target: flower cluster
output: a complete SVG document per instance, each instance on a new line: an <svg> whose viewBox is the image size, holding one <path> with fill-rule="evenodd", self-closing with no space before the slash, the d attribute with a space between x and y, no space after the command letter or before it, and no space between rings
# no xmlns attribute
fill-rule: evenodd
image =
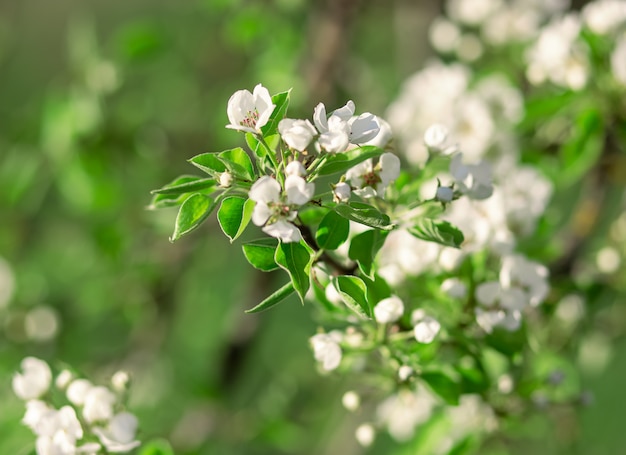
<svg viewBox="0 0 626 455"><path fill-rule="evenodd" d="M97 386L85 379L77 378L68 370L64 370L56 376L54 389L52 385L53 377L51 369L45 361L32 357L26 357L21 364L22 371L13 376L13 390L18 397L26 402L26 411L22 422L31 429L36 436L36 455L73 455L77 454L94 455L105 453L126 453L141 445L135 437L139 420L132 414L123 410L122 398L127 389L128 373L118 372L112 378L112 387ZM53 398L62 394L65 405L57 409L53 403Z"/></svg>

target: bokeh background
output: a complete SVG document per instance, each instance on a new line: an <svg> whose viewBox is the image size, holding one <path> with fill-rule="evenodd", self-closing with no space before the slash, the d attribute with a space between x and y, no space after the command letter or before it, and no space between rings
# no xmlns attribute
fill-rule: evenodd
<svg viewBox="0 0 626 455"><path fill-rule="evenodd" d="M60 369L65 362L104 382L118 369L127 369L134 375L130 407L141 419L141 438L166 437L179 454L364 454L353 438L354 430L366 413L350 416L340 405L341 394L358 384L358 378L319 377L307 341L316 329L314 309L293 300L269 312L256 315L243 314L273 290L280 276L259 276L220 232L214 216L195 233L172 244L168 242L177 210L149 211L150 190L194 169L185 161L193 155L243 144L243 136L226 129L226 102L233 91L263 83L273 94L293 87L290 117L309 117L316 103L323 100L330 109L354 98L359 112L383 113L409 75L420 69L432 53L427 42L427 24L441 10L440 2L340 0L185 0L92 0L2 0L0 10L0 455L26 454L32 448L33 434L20 424L24 405L11 393L10 378L25 355L44 357ZM489 453L586 454L622 454L626 449L622 415L626 406L626 340L619 336L596 338L592 355L601 366L582 375L585 386L594 395L593 405L579 411L539 413L492 445ZM600 290L596 310L606 319L625 319L623 294ZM406 453L388 437L381 435L368 453Z"/></svg>

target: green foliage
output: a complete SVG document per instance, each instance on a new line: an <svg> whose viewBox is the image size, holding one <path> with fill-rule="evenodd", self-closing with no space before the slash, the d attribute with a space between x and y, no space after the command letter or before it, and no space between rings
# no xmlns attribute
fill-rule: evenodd
<svg viewBox="0 0 626 455"><path fill-rule="evenodd" d="M199 193L195 193L185 200L180 207L175 224L174 232L170 238L170 241L173 242L197 228L211 213L215 206L214 200L207 196Z"/></svg>
<svg viewBox="0 0 626 455"><path fill-rule="evenodd" d="M217 216L220 226L225 235L229 237L231 243L239 237L244 231L251 219L252 213L254 206L254 201L242 197L234 196L224 198L218 211Z"/></svg>
<svg viewBox="0 0 626 455"><path fill-rule="evenodd" d="M269 296L260 303L254 307L246 311L246 313L255 313L264 311L280 303L285 299L295 292L294 283L290 281Z"/></svg>
<svg viewBox="0 0 626 455"><path fill-rule="evenodd" d="M334 209L338 214L347 219L374 228L384 230L390 230L394 228L388 216L382 213L375 208L367 204L355 202L348 204L338 204Z"/></svg>
<svg viewBox="0 0 626 455"><path fill-rule="evenodd" d="M304 298L310 286L310 281L309 277L312 260L312 256L308 248L301 243L279 243L275 253L274 260L281 268L288 272L292 283L302 302L304 303Z"/></svg>
<svg viewBox="0 0 626 455"><path fill-rule="evenodd" d="M363 318L372 318L372 310L367 298L367 288L365 283L360 278L353 276L338 276L333 279L333 284L346 306Z"/></svg>
<svg viewBox="0 0 626 455"><path fill-rule="evenodd" d="M334 250L340 246L348 239L349 229L349 221L334 211L329 211L320 222L316 235L316 242L321 249Z"/></svg>
<svg viewBox="0 0 626 455"><path fill-rule="evenodd" d="M245 257L252 266L262 271L267 272L278 269L279 267L274 258L278 245L278 240L273 238L264 238L244 243L242 247Z"/></svg>
<svg viewBox="0 0 626 455"><path fill-rule="evenodd" d="M409 229L409 232L416 237L425 240L456 248L460 248L460 247L464 240L463 232L446 221L434 220L426 218L422 218L416 222L414 226Z"/></svg>

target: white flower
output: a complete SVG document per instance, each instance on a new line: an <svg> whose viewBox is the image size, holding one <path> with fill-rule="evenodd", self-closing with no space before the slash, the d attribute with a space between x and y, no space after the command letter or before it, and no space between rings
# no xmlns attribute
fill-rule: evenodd
<svg viewBox="0 0 626 455"><path fill-rule="evenodd" d="M108 452L115 453L127 452L140 445L139 441L135 440L135 436L138 425L137 418L132 414L125 411L114 416L110 421L106 428L97 427L93 430L100 440Z"/></svg>
<svg viewBox="0 0 626 455"><path fill-rule="evenodd" d="M89 381L85 379L77 379L72 381L68 387L66 392L68 400L73 404L81 406L85 403L85 399L89 390L93 389L93 384Z"/></svg>
<svg viewBox="0 0 626 455"><path fill-rule="evenodd" d="M378 117L370 113L364 113L358 116L354 116L355 106L352 101L348 101L345 106L332 112L329 118L326 117L326 109L323 103L319 103L315 108L313 117L315 126L320 133L318 141L321 148L326 151L331 153L344 152L350 143L360 145L375 140L381 131L381 122ZM386 138L379 138L380 141Z"/></svg>
<svg viewBox="0 0 626 455"><path fill-rule="evenodd" d="M472 199L479 200L488 198L493 194L492 177L492 172L489 163L482 161L474 165L467 165L462 163L462 153L456 153L453 157L450 163L449 170L452 175L455 179L460 191Z"/></svg>
<svg viewBox="0 0 626 455"><path fill-rule="evenodd" d="M502 310L488 310L486 311L480 308L475 309L476 320L479 326L488 333L492 332L494 328L499 327L509 331L515 331L521 326L521 313L518 311L507 312Z"/></svg>
<svg viewBox="0 0 626 455"><path fill-rule="evenodd" d="M228 102L227 113L230 123L227 128L253 133L257 133L268 121L275 107L272 101L268 90L259 83L251 94L248 90L239 90L232 95Z"/></svg>
<svg viewBox="0 0 626 455"><path fill-rule="evenodd" d="M361 446L366 447L371 446L375 439L376 434L373 425L368 423L364 423L357 428L355 432L355 437L357 441Z"/></svg>
<svg viewBox="0 0 626 455"><path fill-rule="evenodd" d="M315 188L313 183L307 183L305 179L296 175L288 175L285 181L285 190L283 195L280 184L274 179L268 176L261 177L252 187L249 192L249 197L256 202L252 217L253 223L258 226L264 226L262 230L269 235L280 239L284 242L299 242L302 238L299 229L291 223L297 215L297 208L305 204L313 197Z"/></svg>
<svg viewBox="0 0 626 455"><path fill-rule="evenodd" d="M55 414L56 410L52 408L46 403L40 400L30 400L26 402L26 412L22 420L22 423L30 428L35 434L39 434L40 423L47 417Z"/></svg>
<svg viewBox="0 0 626 455"><path fill-rule="evenodd" d="M350 181L351 186L356 188L355 193L363 198L367 198L377 196L382 197L387 186L399 176L400 172L400 161L398 157L391 153L384 153L380 158L378 164L374 167L371 158L351 168L346 174L347 181Z"/></svg>
<svg viewBox="0 0 626 455"><path fill-rule="evenodd" d="M16 373L13 378L12 385L14 393L22 400L29 400L38 398L47 392L51 384L52 378L52 374L50 368L47 363L39 359L32 357L25 357L21 363L22 373Z"/></svg>
<svg viewBox="0 0 626 455"><path fill-rule="evenodd" d="M374 315L377 322L383 324L395 322L401 317L404 311L404 306L402 300L396 296L393 296L382 300L374 307Z"/></svg>
<svg viewBox="0 0 626 455"><path fill-rule="evenodd" d="M435 198L436 200L444 203L448 203L452 201L454 194L454 192L452 188L443 186L442 187L438 187L436 191Z"/></svg>
<svg viewBox="0 0 626 455"><path fill-rule="evenodd" d="M355 412L359 408L360 404L360 396L356 392L352 391L347 391L342 397L342 405L349 411Z"/></svg>
<svg viewBox="0 0 626 455"><path fill-rule="evenodd" d="M309 340L314 352L315 359L322 364L322 368L327 371L331 371L337 368L341 362L342 354L341 348L336 340L332 335L320 333L313 336Z"/></svg>
<svg viewBox="0 0 626 455"><path fill-rule="evenodd" d="M304 151L309 145L313 139L318 134L312 123L308 120L297 120L285 118L279 122L278 127L279 132L282 138L289 147L299 151Z"/></svg>
<svg viewBox="0 0 626 455"><path fill-rule="evenodd" d="M585 5L582 11L582 18L587 27L593 32L600 35L611 33L617 29L626 22L626 3L622 0L597 0Z"/></svg>
<svg viewBox="0 0 626 455"><path fill-rule="evenodd" d="M392 129L388 122L383 119L379 117L376 117L376 121L377 121L379 125L379 129L377 134L373 138L368 141L361 144L362 145L370 145L378 147L384 149L391 141L393 137Z"/></svg>
<svg viewBox="0 0 626 455"><path fill-rule="evenodd" d="M418 425L427 421L431 416L433 409L437 402L431 394L423 387L419 387L416 392L406 389L400 389L397 394L391 395L378 406L376 412L380 423L386 426L389 433L396 441L406 441L414 435L415 430Z"/></svg>
<svg viewBox="0 0 626 455"><path fill-rule="evenodd" d="M78 453L85 453L83 448L76 448L76 441L83 438L83 430L74 410L71 406L65 406L57 411L53 409L44 415L33 429L37 436L36 447L38 455L74 455Z"/></svg>
<svg viewBox="0 0 626 455"><path fill-rule="evenodd" d="M333 199L337 202L345 202L349 201L351 194L351 190L350 185L344 182L339 182L335 187L333 191Z"/></svg>
<svg viewBox="0 0 626 455"><path fill-rule="evenodd" d="M88 423L93 423L99 421L108 421L113 415L113 407L117 398L108 388L101 386L97 386L90 389L85 396L83 411L83 416Z"/></svg>
<svg viewBox="0 0 626 455"><path fill-rule="evenodd" d="M125 391L128 386L129 380L130 382L130 377L127 371L120 370L113 375L111 379L111 383L114 389L115 390L121 392Z"/></svg>
<svg viewBox="0 0 626 455"><path fill-rule="evenodd" d="M424 316L414 325L414 335L417 341L420 343L426 344L431 343L439 332L441 327L439 322L435 319L429 316Z"/></svg>

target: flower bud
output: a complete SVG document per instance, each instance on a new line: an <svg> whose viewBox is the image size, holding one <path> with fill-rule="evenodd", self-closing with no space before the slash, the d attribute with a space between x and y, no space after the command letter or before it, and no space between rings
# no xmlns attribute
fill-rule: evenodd
<svg viewBox="0 0 626 455"><path fill-rule="evenodd" d="M454 193L452 188L448 187L438 187L436 191L435 199L439 201L444 203L448 203L452 201Z"/></svg>
<svg viewBox="0 0 626 455"><path fill-rule="evenodd" d="M228 172L224 172L220 175L219 180L219 186L223 188L227 188L231 186L233 181L233 175Z"/></svg>
<svg viewBox="0 0 626 455"><path fill-rule="evenodd" d="M301 162L296 160L291 162L286 166L285 171L287 175L293 175L301 177L304 177L306 174L306 170L304 166L303 166Z"/></svg>
<svg viewBox="0 0 626 455"><path fill-rule="evenodd" d="M342 403L345 408L349 411L355 411L359 408L360 404L360 396L356 392L352 391L348 391L343 395L342 399Z"/></svg>

